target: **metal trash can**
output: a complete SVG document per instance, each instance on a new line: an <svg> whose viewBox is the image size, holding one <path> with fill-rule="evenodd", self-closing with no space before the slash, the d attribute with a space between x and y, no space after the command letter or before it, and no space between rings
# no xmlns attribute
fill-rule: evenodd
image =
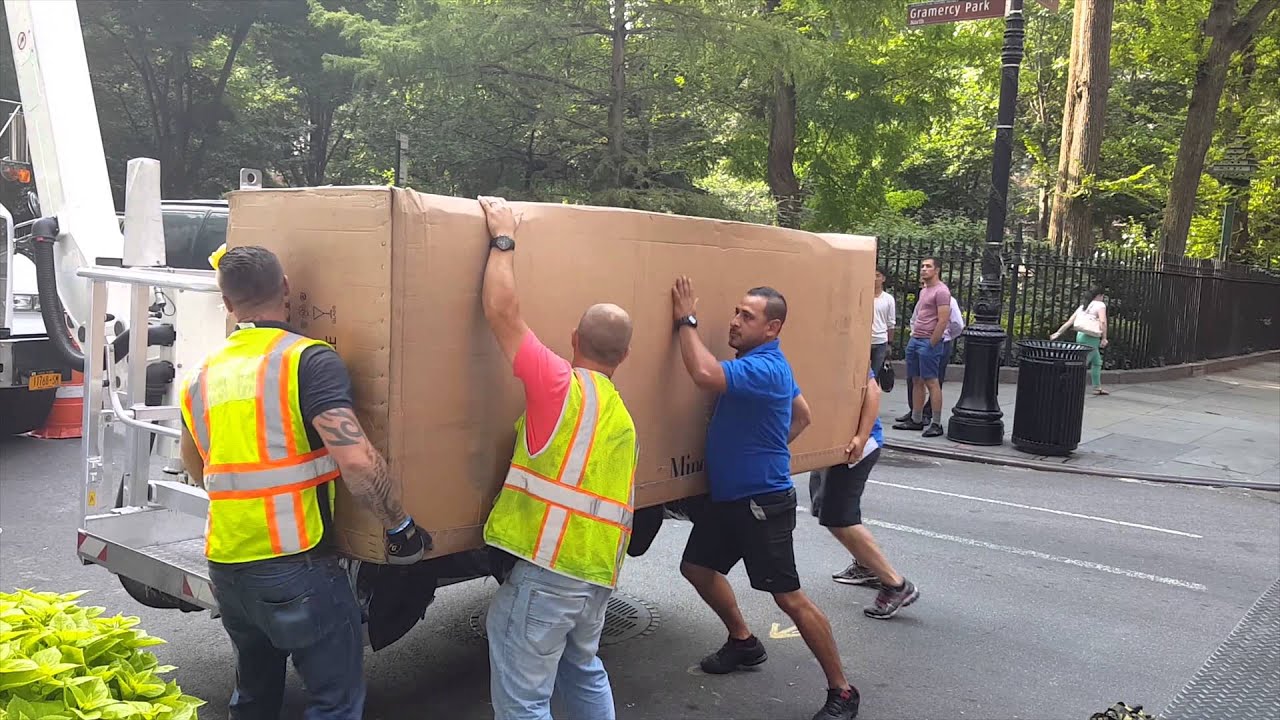
<svg viewBox="0 0 1280 720"><path fill-rule="evenodd" d="M1040 340L1019 340L1019 371L1013 429L1011 439L1015 449L1036 455L1059 456L1069 455L1079 444L1082 432L1087 357L1093 348L1076 342Z"/></svg>

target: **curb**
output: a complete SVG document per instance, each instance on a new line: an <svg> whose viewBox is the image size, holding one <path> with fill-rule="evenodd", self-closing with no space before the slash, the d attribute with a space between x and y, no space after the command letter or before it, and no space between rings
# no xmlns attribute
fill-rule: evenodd
<svg viewBox="0 0 1280 720"><path fill-rule="evenodd" d="M1101 377L1104 384L1120 385L1156 382L1202 376L1211 373L1236 369L1260 362L1280 358L1280 350L1268 350L1250 354L1161 367L1124 370L1102 370ZM1018 366L1000 366L998 383L1015 384L1018 378ZM905 381L906 375L905 360L890 360L896 377ZM963 376L964 364L949 364L946 372L958 382Z"/></svg>
<svg viewBox="0 0 1280 720"><path fill-rule="evenodd" d="M961 461L1022 468L1031 470L1140 480L1159 483L1258 490L1276 492L1280 491L1280 485L1247 481L1239 481L1189 476L1163 476L1150 473L1114 470L1105 468L1085 468L1037 460L1003 457L973 452L960 451L886 439L882 446L891 450Z"/></svg>

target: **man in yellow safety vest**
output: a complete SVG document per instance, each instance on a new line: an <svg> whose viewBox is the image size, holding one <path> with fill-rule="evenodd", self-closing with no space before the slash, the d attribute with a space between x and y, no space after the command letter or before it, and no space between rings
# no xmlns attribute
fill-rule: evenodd
<svg viewBox="0 0 1280 720"><path fill-rule="evenodd" d="M236 316L237 328L183 383L181 397L183 428L181 451L185 469L208 493L206 552L214 595L237 658L237 681L228 712L236 720L278 719L283 698L287 659L291 656L309 695L308 719L361 719L364 700L362 619L354 591L328 539L338 477L385 525L388 561L396 565L416 563L430 547L430 539L404 511L390 481L385 461L371 445L354 413L350 377L336 352L325 343L301 335L287 324L288 283L277 256L262 247L237 247L211 256L226 310Z"/></svg>
<svg viewBox="0 0 1280 720"><path fill-rule="evenodd" d="M570 717L613 720L615 713L609 678L597 653L606 611L631 536L637 451L634 422L610 379L629 351L633 325L626 311L613 304L596 304L586 310L572 336L572 363L558 356L539 341L521 317L514 281L514 236L519 222L502 199L481 197L491 239L482 292L485 315L503 351L525 390L526 410L517 421L515 447L510 467L484 528L486 544L516 558L509 571L498 571L503 584L490 604L486 622L491 668L491 694L496 720L549 720L551 692L558 689Z"/></svg>

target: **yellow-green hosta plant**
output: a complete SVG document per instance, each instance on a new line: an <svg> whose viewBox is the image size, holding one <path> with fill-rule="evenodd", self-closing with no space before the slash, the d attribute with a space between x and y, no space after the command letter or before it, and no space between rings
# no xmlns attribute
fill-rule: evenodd
<svg viewBox="0 0 1280 720"><path fill-rule="evenodd" d="M83 592L64 594L19 590L14 593L0 593L0 720L195 720L203 700L183 694L175 682L160 678L176 668L159 665L157 658L144 648L165 642L135 628L140 618L119 616L103 617L104 608L80 606L77 601Z"/></svg>

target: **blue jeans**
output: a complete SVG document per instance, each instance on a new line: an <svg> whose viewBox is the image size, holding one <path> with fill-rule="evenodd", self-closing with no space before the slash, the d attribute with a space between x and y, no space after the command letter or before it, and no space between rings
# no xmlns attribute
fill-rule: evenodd
<svg viewBox="0 0 1280 720"><path fill-rule="evenodd" d="M520 559L492 599L486 620L491 672L491 697L496 720L549 720L552 692L563 702L569 720L615 720L615 709L608 675L597 653L611 590L563 576Z"/></svg>
<svg viewBox="0 0 1280 720"><path fill-rule="evenodd" d="M365 698L361 612L347 577L334 556L311 554L233 565L210 564L210 577L223 624L235 648L237 683L228 708L232 720L279 720L283 698L287 658L291 657L309 696L305 720L360 720Z"/></svg>
<svg viewBox="0 0 1280 720"><path fill-rule="evenodd" d="M909 341L906 352L907 377L919 377L923 379L939 379L939 373L948 344L940 341L935 347L929 338L913 338Z"/></svg>
<svg viewBox="0 0 1280 720"><path fill-rule="evenodd" d="M952 353L952 345L953 341L945 341L942 343L943 349L937 376L940 385L945 383L946 370L948 366ZM914 391L914 383L909 380L906 382L907 392L907 407L909 411L913 406ZM926 398L923 412L926 417L931 417L932 412L931 406Z"/></svg>

